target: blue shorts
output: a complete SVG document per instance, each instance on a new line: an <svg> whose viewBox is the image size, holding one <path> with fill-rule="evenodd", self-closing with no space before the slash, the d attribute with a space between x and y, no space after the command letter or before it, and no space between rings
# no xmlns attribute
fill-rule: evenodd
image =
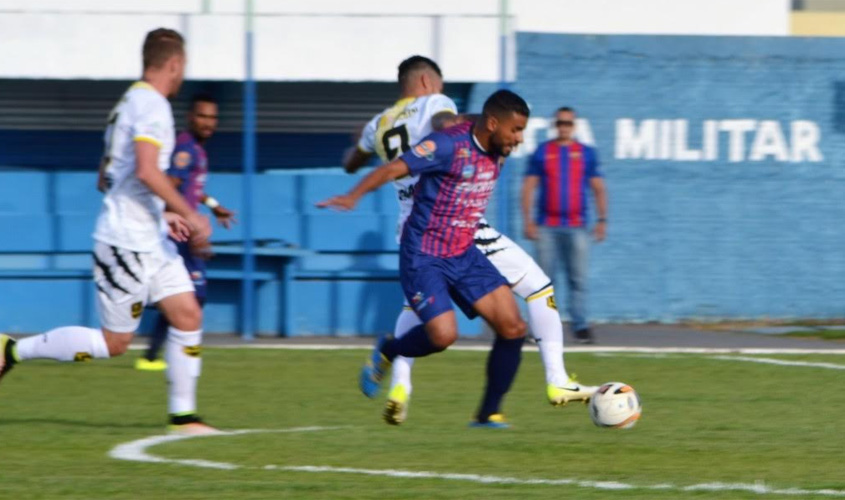
<svg viewBox="0 0 845 500"><path fill-rule="evenodd" d="M413 251L400 250L400 281L406 298L418 317L425 323L437 316L452 309L452 299L468 317L473 318L479 316L472 305L481 298L503 285L507 286L507 281L477 247L473 246L464 253L458 256L445 258L432 256Z"/></svg>
<svg viewBox="0 0 845 500"><path fill-rule="evenodd" d="M195 288L195 294L198 300L203 301L205 300L207 292L206 267L206 260L195 255L193 255L187 242L183 243L177 242L176 246Z"/></svg>

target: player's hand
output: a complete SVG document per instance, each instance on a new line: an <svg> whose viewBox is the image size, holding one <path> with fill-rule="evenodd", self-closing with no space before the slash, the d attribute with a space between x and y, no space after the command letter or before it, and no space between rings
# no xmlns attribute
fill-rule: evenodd
<svg viewBox="0 0 845 500"><path fill-rule="evenodd" d="M191 230L191 241L197 244L207 241L211 235L212 231L211 225L208 218L204 215L194 212L186 219Z"/></svg>
<svg viewBox="0 0 845 500"><path fill-rule="evenodd" d="M216 218L217 222L226 229L230 228L232 224L238 223L235 217L236 213L227 209L222 206L218 206L212 210L212 212Z"/></svg>
<svg viewBox="0 0 845 500"><path fill-rule="evenodd" d="M534 222L528 222L525 226L524 231L524 235L526 239L533 240L537 240L539 236L539 232L537 224Z"/></svg>
<svg viewBox="0 0 845 500"><path fill-rule="evenodd" d="M347 194L343 195L339 195L317 203L315 205L319 208L333 208L342 211L348 211L353 209L357 203L358 199L353 196Z"/></svg>
<svg viewBox="0 0 845 500"><path fill-rule="evenodd" d="M202 259L207 260L211 259L214 255L212 249L211 244L208 240L202 241L195 240L191 240L189 244L189 249L192 255L196 256Z"/></svg>
<svg viewBox="0 0 845 500"><path fill-rule="evenodd" d="M606 221L598 221L593 229L593 235L596 242L601 242L605 240L606 236L606 231L607 225Z"/></svg>
<svg viewBox="0 0 845 500"><path fill-rule="evenodd" d="M173 212L164 212L164 216L169 228L168 236L176 242L183 242L188 241L191 231L189 224L184 218Z"/></svg>

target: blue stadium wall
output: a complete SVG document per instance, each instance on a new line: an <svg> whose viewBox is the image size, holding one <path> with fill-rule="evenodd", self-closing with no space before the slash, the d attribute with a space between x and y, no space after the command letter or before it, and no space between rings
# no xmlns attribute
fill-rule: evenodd
<svg viewBox="0 0 845 500"><path fill-rule="evenodd" d="M534 118L548 118L559 105L572 105L586 121L581 128L600 151L611 200L609 240L592 248L590 308L595 321L672 321L684 319L786 318L829 318L845 316L845 261L843 143L845 128L845 42L836 39L576 36L520 34L517 90L529 100ZM259 238L275 239L317 252L295 263L288 311L274 281L264 282L258 289L259 329L264 335L280 332L283 315L293 315L293 335L357 335L390 331L401 304L394 233L396 204L390 187L367 199L356 214L325 213L313 208L313 202L350 186L356 180L335 169L262 173L256 183L255 224ZM92 285L74 274L88 268L89 236L99 202L90 172L10 170L0 172L0 331L35 332L63 324L96 324ZM522 233L517 197L525 158L512 158L489 217L515 237ZM213 281L205 328L210 332L237 332L239 284L234 280ZM209 191L238 210L242 206L239 174L211 174ZM466 107L476 112L494 86L474 85ZM217 240L238 240L240 228L231 232L217 231ZM460 325L465 333L477 333L480 325L466 321ZM531 140L541 140L545 130L534 128Z"/></svg>

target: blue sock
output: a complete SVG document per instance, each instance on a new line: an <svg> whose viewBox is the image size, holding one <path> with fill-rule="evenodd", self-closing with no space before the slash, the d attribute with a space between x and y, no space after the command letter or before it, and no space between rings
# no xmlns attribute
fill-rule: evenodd
<svg viewBox="0 0 845 500"><path fill-rule="evenodd" d="M487 422L490 416L500 412L501 403L505 395L509 390L515 378L521 359L521 349L524 341L524 337L516 339L504 339L497 336L488 357L487 368L487 383L483 400L477 416L478 422Z"/></svg>
<svg viewBox="0 0 845 500"><path fill-rule="evenodd" d="M433 345L423 325L418 325L409 330L402 338L389 340L382 348L382 353L391 361L398 355L411 358L422 357L444 350L434 345Z"/></svg>

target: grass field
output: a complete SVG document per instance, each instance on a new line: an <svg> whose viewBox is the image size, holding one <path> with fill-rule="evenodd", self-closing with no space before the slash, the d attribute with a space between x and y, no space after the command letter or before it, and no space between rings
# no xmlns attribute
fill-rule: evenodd
<svg viewBox="0 0 845 500"><path fill-rule="evenodd" d="M845 359L835 355L761 356L799 364L784 365L749 362L750 356L676 355L572 354L566 363L584 382L625 381L636 387L644 403L644 418L629 432L594 428L583 404L556 410L545 402L538 354L527 351L517 382L505 405L512 430L467 429L468 421L480 397L485 353L449 351L417 362L414 397L409 420L401 427L389 427L380 420L382 400L367 400L358 393L355 379L365 351L206 350L200 397L201 412L212 423L226 429L280 430L314 425L330 428L305 432L272 432L199 438L164 443L146 448L146 453L165 459L205 460L238 466L228 470L167 463L144 463L112 459L108 453L119 444L164 433L164 374L139 373L130 368L134 357L80 365L40 362L17 367L0 385L0 499L122 498L249 499L553 499L816 498L845 495L843 466L845 397L841 391ZM389 477L386 470L459 475L450 477ZM296 466L336 467L346 470L291 470ZM570 484L530 484L535 480L575 480Z"/></svg>

